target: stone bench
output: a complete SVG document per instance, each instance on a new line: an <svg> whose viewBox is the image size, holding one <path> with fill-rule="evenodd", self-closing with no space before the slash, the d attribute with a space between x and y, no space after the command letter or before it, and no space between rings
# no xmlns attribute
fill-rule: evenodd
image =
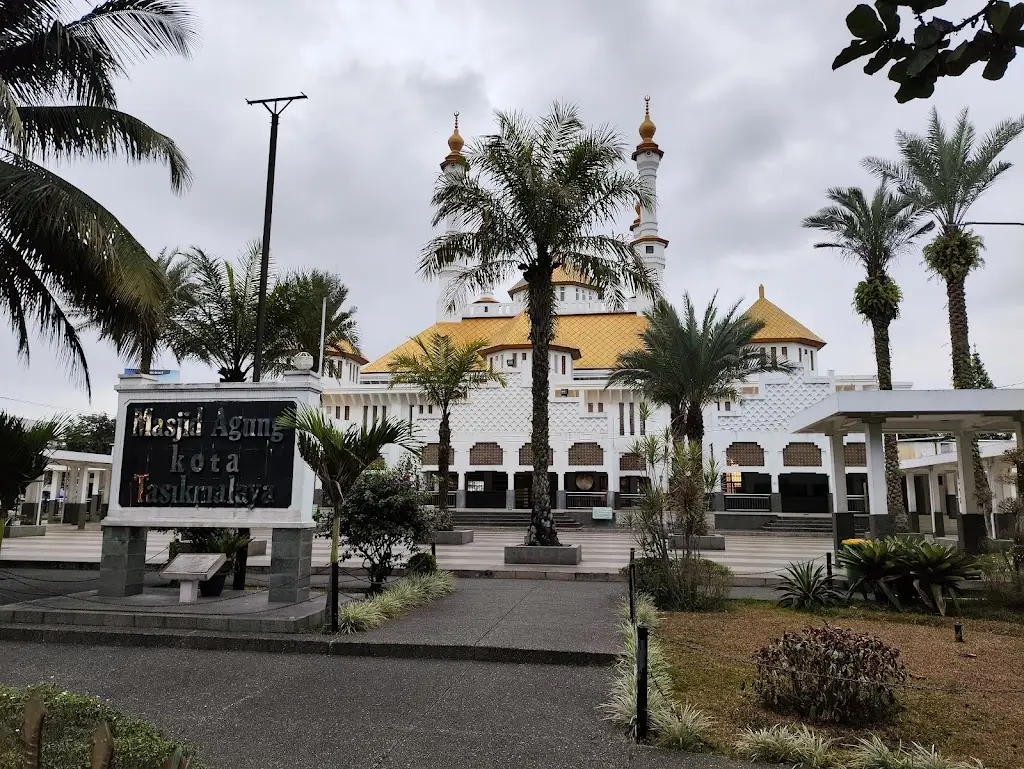
<svg viewBox="0 0 1024 769"><path fill-rule="evenodd" d="M227 561L226 554L202 554L194 553L178 555L160 574L170 580L175 580L179 582L179 603L195 603L198 598L199 582L208 580L216 574Z"/></svg>

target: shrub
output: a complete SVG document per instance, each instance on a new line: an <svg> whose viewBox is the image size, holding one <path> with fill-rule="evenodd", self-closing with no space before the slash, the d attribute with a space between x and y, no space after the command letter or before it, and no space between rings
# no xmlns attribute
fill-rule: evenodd
<svg viewBox="0 0 1024 769"><path fill-rule="evenodd" d="M351 634L368 631L379 627L385 622L386 618L376 603L372 601L355 601L344 604L339 608L339 632L346 634Z"/></svg>
<svg viewBox="0 0 1024 769"><path fill-rule="evenodd" d="M776 725L765 729L745 729L735 746L735 751L740 757L751 761L774 764L780 764L807 769L828 769L842 766L841 760L834 748L835 741L820 735L803 725L799 726Z"/></svg>
<svg viewBox="0 0 1024 769"><path fill-rule="evenodd" d="M450 572L436 572L431 574L415 575L393 584L369 600L351 602L340 607L339 614L339 631L346 634L369 631L378 627L386 620L397 617L409 610L449 594L455 590L455 578Z"/></svg>
<svg viewBox="0 0 1024 769"><path fill-rule="evenodd" d="M662 747L695 752L706 750L710 745L710 733L714 720L703 711L689 703L682 705L675 703L667 703L665 707L660 707L650 712L650 725L655 735L655 744Z"/></svg>
<svg viewBox="0 0 1024 769"><path fill-rule="evenodd" d="M732 573L729 568L710 560L693 555L686 555L677 558L671 557L667 559L645 558L635 560L636 590L649 595L658 609L665 611L714 611L724 609L732 587Z"/></svg>
<svg viewBox="0 0 1024 769"><path fill-rule="evenodd" d="M1024 571L1017 568L1012 554L1005 552L996 552L983 557L979 562L983 593L988 600L1000 606L1015 610L1024 610Z"/></svg>
<svg viewBox="0 0 1024 769"><path fill-rule="evenodd" d="M871 723L891 714L897 705L895 688L905 682L907 674L898 651L877 638L829 626L807 629L800 633L790 632L756 652L754 658L756 670L752 689L763 705L779 712L793 713L813 721L828 723Z"/></svg>
<svg viewBox="0 0 1024 769"><path fill-rule="evenodd" d="M0 687L0 767L21 767L21 746L17 735L22 726L25 702L36 691L40 691L47 710L43 731L43 767L55 769L75 769L89 765L90 737L97 725L105 720L109 724L114 740L115 765L135 769L159 769L165 760L180 746L191 767L203 769L192 747L186 743L169 738L148 722L126 714L90 696L60 691L49 684L22 688Z"/></svg>
<svg viewBox="0 0 1024 769"><path fill-rule="evenodd" d="M416 586L423 594L428 601L447 596L456 590L456 582L454 574L448 571L438 571L432 574L416 575L407 578L406 582Z"/></svg>
<svg viewBox="0 0 1024 769"><path fill-rule="evenodd" d="M635 610L636 624L645 626L652 630L660 625L661 620L661 616L651 597L645 593L640 592L636 594L635 605ZM621 609L621 615L624 622L628 624L630 618L629 609L629 603L628 598L622 602Z"/></svg>
<svg viewBox="0 0 1024 769"><path fill-rule="evenodd" d="M410 556L406 565L406 574L427 574L436 572L438 568L436 557L433 554L424 552L419 552Z"/></svg>
<svg viewBox="0 0 1024 769"><path fill-rule="evenodd" d="M900 743L895 749L887 747L876 735L859 739L849 752L846 766L850 769L984 769L980 761L974 760L965 762L947 758L938 753L933 746L927 747L914 742L909 750Z"/></svg>
<svg viewBox="0 0 1024 769"><path fill-rule="evenodd" d="M832 606L839 601L840 596L834 589L822 565L815 566L812 560L797 564L791 563L785 572L776 590L782 593L779 604L793 609L814 611Z"/></svg>

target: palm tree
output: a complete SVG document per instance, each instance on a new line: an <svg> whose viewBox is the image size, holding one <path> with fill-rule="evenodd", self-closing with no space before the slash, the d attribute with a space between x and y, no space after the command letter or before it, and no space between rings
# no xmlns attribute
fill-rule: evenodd
<svg viewBox="0 0 1024 769"><path fill-rule="evenodd" d="M29 483L42 476L50 458L52 449L63 440L70 422L65 416L31 423L0 410L0 542L1 544L8 512L16 507L18 499L24 492Z"/></svg>
<svg viewBox="0 0 1024 769"><path fill-rule="evenodd" d="M270 294L268 302L268 326L271 330L264 356L269 371L280 371L289 368L288 363L295 354L304 351L314 357L314 371L320 371L320 338L323 302L327 301L324 336L326 352L346 342L354 349L358 349L358 334L354 317L356 307L344 308L350 291L338 275L324 270L313 269L287 274L279 279ZM336 376L334 361L327 359L324 368L325 375Z"/></svg>
<svg viewBox="0 0 1024 769"><path fill-rule="evenodd" d="M169 343L180 360L193 359L217 368L222 382L245 382L253 365L261 254L260 242L252 241L234 264L195 247L186 252L186 258L192 270L194 282L192 301L181 314L179 322L172 327Z"/></svg>
<svg viewBox="0 0 1024 769"><path fill-rule="evenodd" d="M307 405L283 412L276 422L279 428L297 430L297 443L300 454L320 480L324 495L331 508L332 538L331 561L332 566L331 605L332 631L338 632L338 567L340 524L339 516L348 493L366 470L382 459L385 448L392 444L414 452L420 449L411 423L388 418L360 428L353 425L346 431L340 430L318 409Z"/></svg>
<svg viewBox="0 0 1024 769"><path fill-rule="evenodd" d="M575 107L555 104L547 116L532 120L516 112L497 112L498 133L478 139L467 152L468 174L440 174L432 197L434 226L450 220L462 227L436 236L424 246L419 271L430 279L453 267L458 270L450 293L453 306L465 292L488 289L521 273L529 285L526 309L533 352L532 385L533 506L527 544L556 546L559 542L551 510L548 483L549 426L548 422L549 370L545 364L557 322L552 272L560 267L593 285L613 304L622 302L627 291L654 296L657 290L653 277L627 238L598 232L612 223L620 211L637 203L649 209L655 205L652 192L638 175L622 170L626 155L623 140L607 126L588 130Z"/></svg>
<svg viewBox="0 0 1024 769"><path fill-rule="evenodd" d="M453 529L447 498L449 490L449 455L451 443L450 419L452 406L467 399L470 391L493 381L505 386L505 376L481 365L480 352L490 344L487 340L476 340L456 345L449 336L434 333L427 342L421 337L414 338L420 353L398 355L389 364L391 374L390 387L400 384L409 384L420 388L429 401L438 407L441 415L438 433L438 478L439 490L438 513L438 529L444 531Z"/></svg>
<svg viewBox="0 0 1024 769"><path fill-rule="evenodd" d="M19 356L28 361L30 326L59 346L59 350L91 393L87 361L73 317L78 312L93 320L122 327L158 306L162 289L159 270L142 246L111 213L98 202L42 165L82 158L107 160L122 155L135 162L155 160L168 165L172 189L178 193L190 183L189 165L173 141L140 120L117 109L115 81L127 75L129 64L164 52L189 56L196 38L191 11L175 0L106 0L75 21L60 18L68 4L57 0L20 1L0 3L0 182L0 306L18 340Z"/></svg>
<svg viewBox="0 0 1024 769"><path fill-rule="evenodd" d="M965 280L969 273L981 265L982 239L968 228L967 216L971 207L1013 164L997 159L1002 151L1024 131L1024 118L1001 121L978 142L966 108L961 111L950 135L933 107L925 136L901 131L896 136L900 159L893 161L873 157L863 160L864 167L881 178L895 180L901 193L916 207L933 217L939 228L938 236L924 248L925 265L946 283L952 362L953 385L955 389L973 389L975 381L971 360L965 290ZM976 439L973 444L976 501L983 512L990 508L991 494Z"/></svg>
<svg viewBox="0 0 1024 769"><path fill-rule="evenodd" d="M150 373L155 358L164 351L170 349L171 341L177 333L176 326L183 315L195 302L194 265L177 250L162 249L154 260L162 278L159 302L137 317L120 319L116 322L104 324L93 321L84 325L99 329L101 337L112 341L121 355L137 363L140 373Z"/></svg>
<svg viewBox="0 0 1024 769"><path fill-rule="evenodd" d="M888 327L898 316L902 295L899 287L889 274L889 269L899 255L910 247L914 240L933 229L934 222L921 223L923 212L908 198L893 191L888 180L882 180L869 203L861 188L831 188L826 194L831 203L803 221L803 226L824 231L834 238L830 241L816 243L815 248L837 249L841 256L854 260L864 269L866 277L857 284L854 294L854 308L872 327L879 390L892 390L891 353ZM906 529L907 518L904 506L896 436L888 433L884 437L888 512L898 529Z"/></svg>
<svg viewBox="0 0 1024 769"><path fill-rule="evenodd" d="M670 411L670 427L674 443L685 441L701 446L704 435L703 409L709 402L738 397L737 383L747 377L764 371L792 371L792 364L782 361L774 362L753 345L755 336L763 327L764 323L739 312L739 301L720 316L714 296L699 319L690 295L684 293L682 315L667 301L661 300L645 313L647 323L638 348L622 353L609 377L607 386L625 386L641 394L652 402L668 406Z"/></svg>

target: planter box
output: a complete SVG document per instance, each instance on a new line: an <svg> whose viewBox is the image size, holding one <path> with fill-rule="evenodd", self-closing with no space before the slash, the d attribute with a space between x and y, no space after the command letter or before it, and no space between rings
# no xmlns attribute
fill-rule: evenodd
<svg viewBox="0 0 1024 769"><path fill-rule="evenodd" d="M724 536L718 535L705 535L696 537L695 547L699 550L725 550L725 540ZM685 548L685 536L678 534L671 534L669 540L669 545L671 549L681 549Z"/></svg>
<svg viewBox="0 0 1024 769"><path fill-rule="evenodd" d="M569 565L574 566L580 564L582 557L582 545L541 546L517 545L504 547L504 564L513 564Z"/></svg>
<svg viewBox="0 0 1024 769"><path fill-rule="evenodd" d="M22 537L43 536L46 534L46 525L12 525L5 528L3 538L10 539Z"/></svg>
<svg viewBox="0 0 1024 769"><path fill-rule="evenodd" d="M439 545L463 545L468 544L474 541L474 531L466 529L458 529L450 531L435 531L430 540L431 543Z"/></svg>

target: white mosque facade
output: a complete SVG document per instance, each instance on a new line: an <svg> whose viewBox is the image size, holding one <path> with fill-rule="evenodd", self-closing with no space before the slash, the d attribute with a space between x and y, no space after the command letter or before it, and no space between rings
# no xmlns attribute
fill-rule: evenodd
<svg viewBox="0 0 1024 769"><path fill-rule="evenodd" d="M749 529L778 526L788 514L829 514L834 483L828 437L789 434L791 416L837 391L878 388L875 375L836 375L824 358L825 341L771 302L761 285L758 298L745 312L765 322L755 341L770 358L795 363L794 372L762 374L740 383L738 399L710 404L705 410L705 449L723 468L722 485L715 502L717 528ZM609 372L621 352L639 344L648 300L630 299L617 308L604 302L593 287L558 269L555 274L558 319L555 339L546 365L550 368L550 474L553 504L563 521L571 517L583 525L604 524L607 507L618 511L635 502L644 482L644 463L631 450L636 439L668 426L668 408L652 408L647 422L640 420L642 398L631 390L607 386ZM453 312L446 299L449 275L441 275L435 323L419 335L446 334L458 342L486 339L485 364L505 373L506 385L487 385L452 410L451 500L464 518L488 520L488 511L527 510L530 506L531 369L534 364L525 313L525 281L513 285L505 302L487 295ZM324 381L323 408L344 429L392 416L412 421L423 444L423 471L436 471L439 412L415 387L390 385L389 363L395 355L415 350L412 338L372 362L351 348L334 351L340 365L338 378ZM633 243L650 269L663 281L669 243L662 235L655 210L641 209L632 226ZM843 447L851 511L865 511L865 447L860 436L851 436ZM638 171L655 190L664 153L654 140L655 127L648 113L640 127L641 140L632 156ZM466 168L457 126L441 169L446 173L463 173Z"/></svg>

